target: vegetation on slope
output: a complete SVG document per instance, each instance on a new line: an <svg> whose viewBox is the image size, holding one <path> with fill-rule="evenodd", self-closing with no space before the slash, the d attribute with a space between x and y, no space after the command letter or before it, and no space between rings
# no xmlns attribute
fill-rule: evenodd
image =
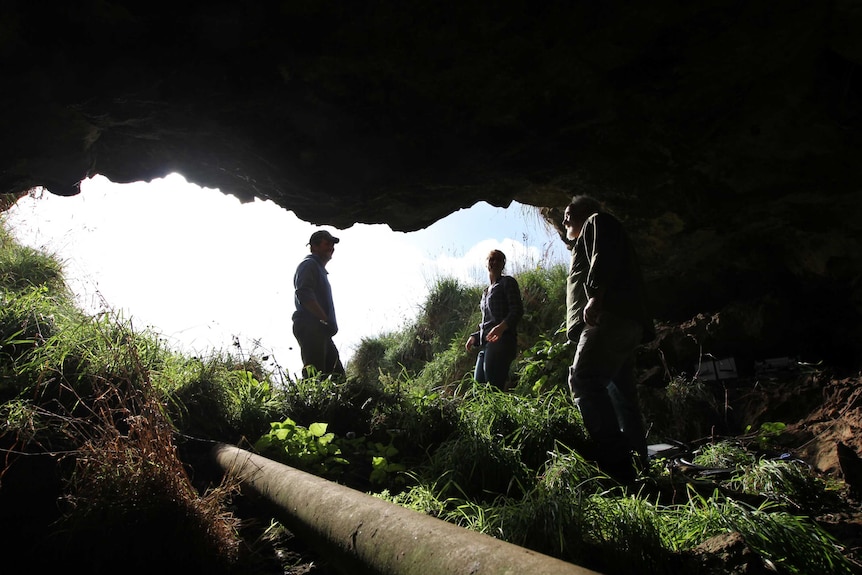
<svg viewBox="0 0 862 575"><path fill-rule="evenodd" d="M200 441L231 442L360 490L490 535L610 574L635 572L670 573L686 568L709 572L717 555L705 549L718 538L736 534L749 552L741 566L722 555L715 573L767 565L782 573L858 573L856 557L815 520L819 514L848 507L841 484L774 450L769 425L741 437L686 436L683 422L693 408L721 410L701 381L675 377L665 388L648 390L644 404L653 442L672 442L676 449L656 458L636 485L618 486L590 464L590 442L565 388L565 374L573 352L559 330L564 304L565 268L523 270L518 276L527 310L519 335L521 354L513 369L514 389L505 394L471 380L473 358L462 344L479 319L479 288L441 278L417 318L400 332L366 338L348 367L348 377L292 379L238 349L190 359L165 348L157 334L132 330L131 323L109 313L89 318L74 307L55 258L18 246L4 232L0 234L0 454L0 538L7 563L37 571L81 566L91 573L151 571L159 568L216 573L290 572L285 562L298 562L298 546L279 525L241 516L242 499L233 485L206 483L186 449Z"/></svg>

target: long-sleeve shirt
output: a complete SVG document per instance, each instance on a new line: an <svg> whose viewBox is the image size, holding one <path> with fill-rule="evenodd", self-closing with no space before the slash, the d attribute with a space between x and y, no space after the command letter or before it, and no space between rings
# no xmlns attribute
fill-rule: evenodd
<svg viewBox="0 0 862 575"><path fill-rule="evenodd" d="M479 337L480 345L484 344L486 335L495 326L505 321L508 327L504 334L516 335L518 323L523 315L523 306L519 284L514 277L501 275L495 283L486 287L483 292L480 304L480 308L482 312L482 321L479 332L472 334Z"/></svg>
<svg viewBox="0 0 862 575"><path fill-rule="evenodd" d="M602 295L602 311L638 321L644 329L643 342L651 341L655 336L655 329L652 318L648 311L644 283L633 245L621 223L612 215L600 212L592 215L586 220L572 250L571 265L567 282L567 331L570 340L576 341L584 322L583 311L589 298Z"/></svg>
<svg viewBox="0 0 862 575"><path fill-rule="evenodd" d="M293 315L293 321L304 320L319 321L317 317L304 306L310 301L316 301L326 314L331 333L335 334L338 329L331 288L328 278L328 273L319 257L314 254L308 254L298 266L294 276L294 301L296 309Z"/></svg>

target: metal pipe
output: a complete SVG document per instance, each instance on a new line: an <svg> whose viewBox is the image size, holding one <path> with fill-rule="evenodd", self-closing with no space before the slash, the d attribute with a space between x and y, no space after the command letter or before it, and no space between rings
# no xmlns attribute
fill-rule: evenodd
<svg viewBox="0 0 862 575"><path fill-rule="evenodd" d="M274 504L277 518L331 562L334 567L343 573L375 575L568 575L599 575L594 571L544 555L397 505L293 468L230 445L218 444L211 450L215 461L230 476L240 481L243 492L249 490Z"/></svg>

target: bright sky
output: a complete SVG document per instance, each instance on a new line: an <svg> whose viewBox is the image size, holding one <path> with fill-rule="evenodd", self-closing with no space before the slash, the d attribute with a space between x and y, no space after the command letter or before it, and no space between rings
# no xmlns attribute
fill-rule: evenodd
<svg viewBox="0 0 862 575"><path fill-rule="evenodd" d="M123 314L139 331L147 327L165 338L172 349L185 353L208 355L214 351L238 351L232 344L236 340L245 354L267 355L293 377L302 369L298 346L292 334L293 291L292 280L296 266L308 252L307 239L318 227L300 220L292 213L267 200L242 204L235 196L190 184L178 174L148 183L115 184L100 176L83 181L78 196L63 197L44 192L24 197L4 215L8 228L21 243L56 255L64 264L66 278L82 309L94 314L107 309ZM393 331L414 319L429 290L438 278L453 277L471 285L487 281L483 262L490 249L501 249L507 256L507 273L569 259L564 245L532 209L516 204L502 210L481 202L414 233L393 232L387 225L357 224L345 230L323 225L341 240L328 267L340 330L334 339L344 362L348 362L362 338Z"/></svg>

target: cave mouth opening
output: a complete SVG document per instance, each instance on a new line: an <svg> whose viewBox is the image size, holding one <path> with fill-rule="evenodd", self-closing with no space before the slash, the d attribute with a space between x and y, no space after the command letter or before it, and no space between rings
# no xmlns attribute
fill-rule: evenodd
<svg viewBox="0 0 862 575"><path fill-rule="evenodd" d="M35 188L6 212L5 223L19 243L57 255L64 264L65 276L81 308L94 315L110 309L133 321L135 327L155 330L175 349L195 355L236 348L270 358L292 374L302 366L292 332L293 292L292 283L294 268L308 252L307 242L312 231L322 227L343 238L329 267L341 332L334 338L346 362L364 338L396 330L414 318L430 288L443 277L453 277L465 283L485 282L484 257L492 249L501 249L509 256L510 272L568 261L568 252L534 207L518 204L501 209L481 201L416 232L394 232L386 224L357 224L342 230L306 222L271 201L242 202L231 194L189 183L182 175L174 173L148 182L117 184L100 175L82 181L79 195L61 196Z"/></svg>

